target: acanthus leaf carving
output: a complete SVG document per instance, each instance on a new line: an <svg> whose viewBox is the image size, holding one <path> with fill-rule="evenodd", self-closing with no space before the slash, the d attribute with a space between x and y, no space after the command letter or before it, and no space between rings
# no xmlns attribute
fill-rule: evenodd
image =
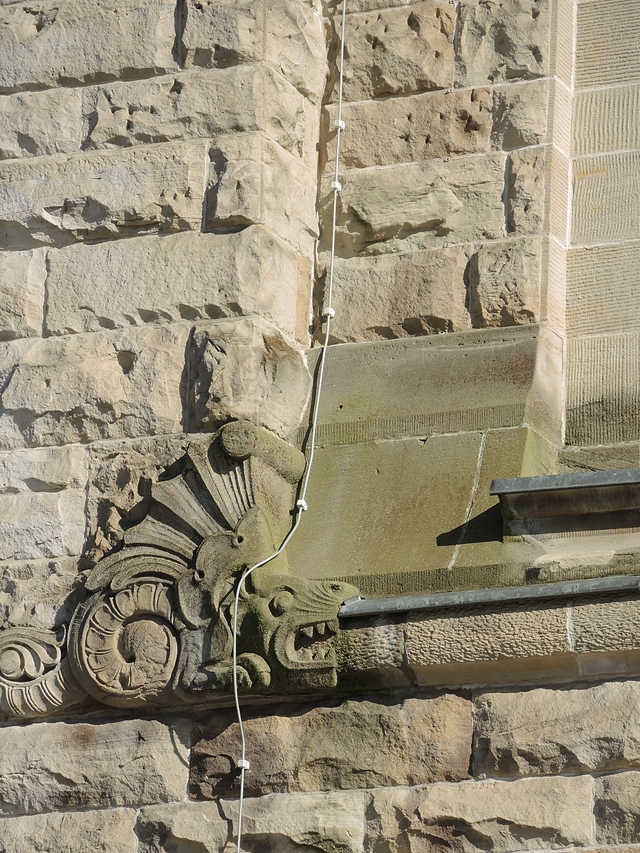
<svg viewBox="0 0 640 853"><path fill-rule="evenodd" d="M208 693L232 688L232 661L234 596L242 571L273 553L289 530L296 486L306 465L303 454L263 428L244 422L231 422L217 432L207 445L197 442L190 447L181 473L152 485L152 504L144 519L126 532L122 549L100 560L86 582L86 595L71 619L67 638L29 629L9 629L0 633L0 708L7 716L42 716L82 700L88 695L112 707L164 706L205 701ZM281 692L330 688L336 685L335 639L338 629L338 607L358 590L344 583L306 580L290 573L285 552L249 576L240 594L238 616L238 674L240 687Z"/></svg>

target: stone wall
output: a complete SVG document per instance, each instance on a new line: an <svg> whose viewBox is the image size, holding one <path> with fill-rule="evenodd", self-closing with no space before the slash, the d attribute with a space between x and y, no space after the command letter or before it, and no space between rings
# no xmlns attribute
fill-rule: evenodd
<svg viewBox="0 0 640 853"><path fill-rule="evenodd" d="M608 531L605 539L502 542L502 521L488 487L493 478L638 466L637 178L640 5L634 0L348 0L341 172L332 334L309 511L288 555L295 577L355 583L368 597L638 573L638 528ZM220 425L243 418L300 448L306 435L329 262L340 7L308 0L41 0L0 2L0 628L44 631L68 625L92 570L152 508L152 484L173 477L188 447L204 447ZM248 853L418 853L423 851L620 850L640 844L637 594L556 605L434 611L343 623L336 643L338 689L245 698L249 759L243 849ZM238 732L227 695L187 706L106 709L96 700L27 724L9 715L0 723L0 853L195 853L232 851L237 828ZM16 660L0 660L0 692Z"/></svg>
<svg viewBox="0 0 640 853"><path fill-rule="evenodd" d="M247 710L247 739L252 762L244 814L244 847L248 851L323 851L329 853L395 853L401 851L494 851L618 849L639 843L640 735L636 715L640 694L638 681L616 681L594 685L497 691L487 687L467 692L435 693L413 690L387 695L365 695L353 700ZM57 853L63 851L99 851L103 853L215 853L235 849L237 726L224 711L200 716L42 723L3 731L3 772L0 778L0 850L15 853Z"/></svg>

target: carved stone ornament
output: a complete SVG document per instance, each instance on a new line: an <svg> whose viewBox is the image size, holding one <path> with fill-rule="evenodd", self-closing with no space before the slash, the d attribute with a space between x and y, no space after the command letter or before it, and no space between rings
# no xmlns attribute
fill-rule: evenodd
<svg viewBox="0 0 640 853"><path fill-rule="evenodd" d="M0 632L0 708L6 716L41 717L91 697L113 707L167 706L206 701L207 692L232 688L232 629L235 591L243 570L273 553L290 528L295 489L306 465L303 454L266 430L245 422L232 422L215 434L208 446L192 445L179 475L152 485L152 504L144 520L126 532L122 549L100 560L86 581L86 598L77 608L67 629L57 633L14 627ZM337 612L341 603L358 591L344 583L305 580L289 574L285 552L249 576L240 595L238 615L238 679L241 687L282 692L332 688L336 683L335 637L338 630Z"/></svg>

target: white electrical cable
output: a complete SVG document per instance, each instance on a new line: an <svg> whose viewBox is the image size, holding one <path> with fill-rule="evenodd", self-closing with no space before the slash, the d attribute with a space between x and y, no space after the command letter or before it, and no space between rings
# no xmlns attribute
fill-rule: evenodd
<svg viewBox="0 0 640 853"><path fill-rule="evenodd" d="M309 455L303 476L299 497L296 503L294 521L290 530L277 550L265 559L245 570L240 579L235 593L233 617L233 684L235 705L241 740L241 757L237 762L237 766L240 770L240 785L237 834L237 853L241 853L242 825L245 773L251 765L246 757L246 742L238 692L238 681L237 626L239 603L239 598L245 582L251 573L272 561L282 553L298 528L303 513L307 508L306 495L315 453L318 415L323 382L327 350L329 344L331 319L336 315L332 305L337 218L337 198L342 189L339 179L339 166L341 134L345 127L342 117L344 57L345 45L346 0L343 0L341 21L338 102L338 116L335 122L336 138L334 177L331 187L334 191L333 200L332 227L329 276L325 297L326 306L322 313L326 323L325 338L322 347L317 376L315 399L312 409L309 445Z"/></svg>

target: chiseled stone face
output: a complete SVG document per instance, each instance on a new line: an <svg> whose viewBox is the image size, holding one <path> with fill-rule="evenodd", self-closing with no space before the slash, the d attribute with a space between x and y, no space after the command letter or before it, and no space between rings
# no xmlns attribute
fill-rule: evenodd
<svg viewBox="0 0 640 853"><path fill-rule="evenodd" d="M135 853L138 849L134 826L136 813L133 809L114 808L70 813L59 812L12 818L0 818L0 853L86 853L90 851L97 853Z"/></svg>
<svg viewBox="0 0 640 853"><path fill-rule="evenodd" d="M640 727L636 712L640 698L640 683L633 681L608 683L576 689L556 688L541 688L520 692L481 692L476 699L476 749L475 768L477 773L489 776L520 776L607 771L640 766Z"/></svg>
<svg viewBox="0 0 640 853"><path fill-rule="evenodd" d="M34 724L27 728L13 727L3 730L4 756L0 773L0 813L4 815L33 813L73 808L102 808L181 800L185 794L187 777L186 750L188 723L175 718L168 724L152 720L137 720L96 724L81 722L70 725L64 722Z"/></svg>
<svg viewBox="0 0 640 853"><path fill-rule="evenodd" d="M245 729L252 765L245 782L248 795L256 796L273 792L348 789L413 784L445 780L456 781L467 778L470 755L471 718L469 701L453 695L431 698L408 698L403 701L348 701L339 705L296 708L295 715L284 705L274 714L259 709L245 720ZM219 798L237 792L238 778L231 773L229 761L239 737L238 727L231 717L215 714L206 725L200 724L194 733L190 789L193 797Z"/></svg>
<svg viewBox="0 0 640 853"><path fill-rule="evenodd" d="M594 810L596 826L596 837L598 842L606 844L636 843L640 842L640 772L627 772L600 778L595 781L594 801Z"/></svg>

